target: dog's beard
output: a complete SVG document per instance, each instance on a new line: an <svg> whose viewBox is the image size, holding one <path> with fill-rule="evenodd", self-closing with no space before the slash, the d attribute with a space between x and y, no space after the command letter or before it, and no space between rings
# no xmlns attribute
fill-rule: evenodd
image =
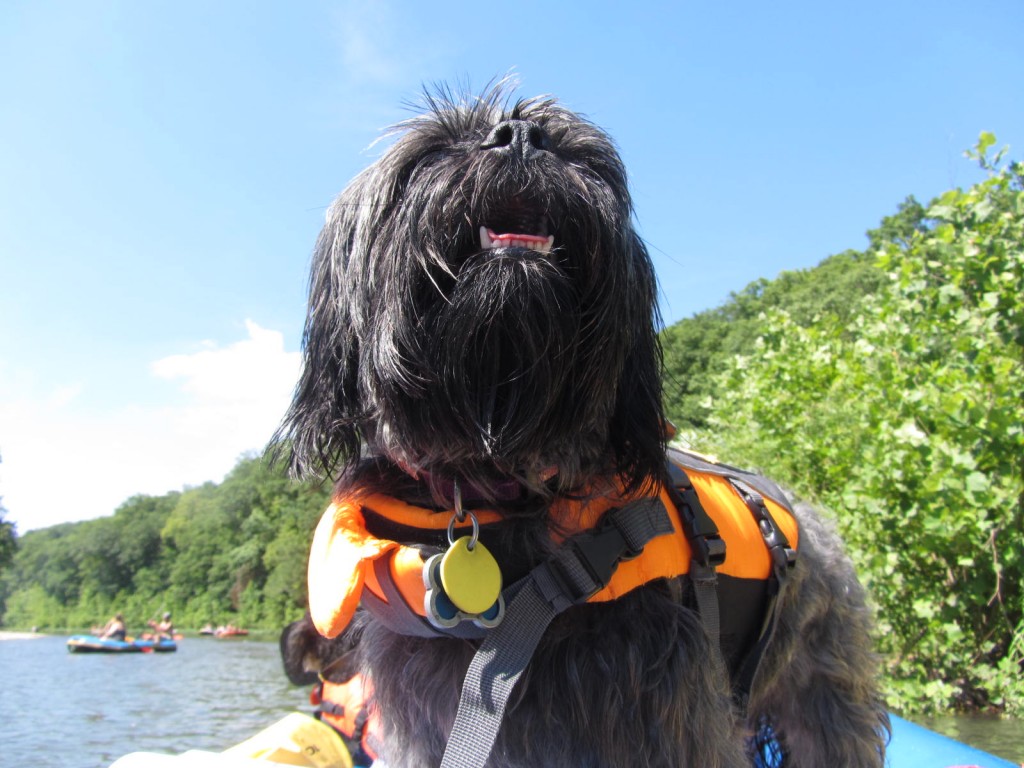
<svg viewBox="0 0 1024 768"><path fill-rule="evenodd" d="M364 430L373 448L414 471L422 468L464 475L493 474L526 478L542 476L556 467L570 482L608 459L608 431L617 388L637 320L630 305L638 286L618 284L617 278L633 269L625 257L634 245L622 237L630 211L617 185L569 171L564 164L546 156L528 164L514 157L483 155L466 162L418 166L392 219L378 223L391 239L381 240L369 266L389 274L385 282L402 287L398 300L377 302L366 327L374 329L368 364L360 367L362 399L376 407ZM532 240L503 239L487 244L501 232L533 236ZM649 323L649 304L639 321ZM390 275L392 264L406 266Z"/></svg>
<svg viewBox="0 0 1024 768"><path fill-rule="evenodd" d="M581 334L580 297L574 283L555 262L538 254L521 251L481 252L464 261L445 300L435 301L416 325L416 331L397 340L403 365L394 368L373 366L367 373L375 390L372 399L379 404L375 447L411 468L465 467L473 462L491 464L501 474L532 474L548 467L577 463L580 449L594 440L565 440L583 424L606 424L608 419L587 412L596 404L578 396L579 355L585 354L586 343Z"/></svg>

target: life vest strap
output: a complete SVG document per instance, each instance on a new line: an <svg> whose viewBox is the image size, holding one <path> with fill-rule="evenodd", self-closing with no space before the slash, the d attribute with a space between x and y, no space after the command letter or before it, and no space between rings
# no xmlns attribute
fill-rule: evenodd
<svg viewBox="0 0 1024 768"><path fill-rule="evenodd" d="M730 482L754 516L771 557L774 577L780 587L785 582L797 559L797 552L790 547L788 540L769 510L761 494L749 485L738 478L730 477Z"/></svg>
<svg viewBox="0 0 1024 768"><path fill-rule="evenodd" d="M315 708L314 716L329 725L341 735L354 759L360 763L371 764L380 752L380 720L372 702L372 687L361 675L357 674L342 683L335 683L322 679L311 693L310 699Z"/></svg>
<svg viewBox="0 0 1024 768"><path fill-rule="evenodd" d="M666 464L671 482L666 489L678 512L687 538L693 550L694 560L704 566L713 568L724 563L726 556L726 546L719 534L718 528L713 519L706 512L689 478L682 467L668 460Z"/></svg>
<svg viewBox="0 0 1024 768"><path fill-rule="evenodd" d="M748 484L734 477L729 477L730 482L753 515L772 558L773 575L769 583L769 601L766 610L764 623L758 638L742 662L733 684L734 697L740 709L744 712L762 658L775 633L779 618L778 604L797 559L797 552L789 546L787 538L767 507L762 496Z"/></svg>
<svg viewBox="0 0 1024 768"><path fill-rule="evenodd" d="M380 587L384 594L385 600L381 600L370 590L364 590L362 598L365 607L369 610L391 630L400 634L412 636L437 636L437 632L408 605L394 581L391 569L394 551L373 561L374 574Z"/></svg>
<svg viewBox="0 0 1024 768"><path fill-rule="evenodd" d="M454 724L440 768L481 768L486 763L499 730L511 691L529 662L548 625L561 612L573 605L585 602L608 583L619 562L641 550L652 538L672 533L674 529L667 510L659 498L645 498L608 511L595 529L569 537L552 556L511 587L505 620L489 632L471 661L464 681Z"/></svg>
<svg viewBox="0 0 1024 768"><path fill-rule="evenodd" d="M671 482L666 489L678 512L684 534L689 542L693 557L688 570L700 619L712 648L717 651L720 647L721 623L718 593L718 579L716 568L724 563L727 555L726 546L720 535L716 524L704 508L689 478L682 467L669 460L666 465ZM721 653L712 654L711 664L724 668L724 660Z"/></svg>

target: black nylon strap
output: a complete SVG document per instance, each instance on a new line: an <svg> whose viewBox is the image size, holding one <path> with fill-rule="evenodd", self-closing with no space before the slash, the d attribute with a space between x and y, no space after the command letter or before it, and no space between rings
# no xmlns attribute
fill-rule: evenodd
<svg viewBox="0 0 1024 768"><path fill-rule="evenodd" d="M464 682L454 725L440 768L482 768L489 756L500 728L508 698L532 656L547 627L556 615L572 605L584 602L607 584L619 562L654 537L670 533L674 530L666 509L658 498L636 501L606 514L597 528L566 540L553 557L538 566L527 576L511 587L505 619L487 635L470 664Z"/></svg>
<svg viewBox="0 0 1024 768"><path fill-rule="evenodd" d="M695 562L713 568L725 562L726 552L725 542L720 537L717 526L713 520L707 513L689 479L681 468L669 463L672 482L665 488L678 512L684 533L691 547Z"/></svg>
<svg viewBox="0 0 1024 768"><path fill-rule="evenodd" d="M704 508L689 478L682 467L669 460L667 466L671 482L667 488L669 495L676 507L693 555L689 570L689 574L700 619L713 651L710 663L724 669L724 659L720 651L720 630L721 624L716 567L724 563L727 554L725 543L720 537L717 526Z"/></svg>
<svg viewBox="0 0 1024 768"><path fill-rule="evenodd" d="M773 574L780 588L785 582L796 560L796 551L791 548L787 539L759 493L746 483L736 478L729 478L730 482L754 517L772 560Z"/></svg>
<svg viewBox="0 0 1024 768"><path fill-rule="evenodd" d="M755 519L772 559L773 579L765 618L760 635L754 645L743 660L733 685L735 697L741 709L745 709L763 655L774 636L779 617L778 604L787 583L790 572L796 562L797 552L789 546L789 542L767 507L761 495L746 482L730 477L730 482Z"/></svg>
<svg viewBox="0 0 1024 768"><path fill-rule="evenodd" d="M476 653L467 671L453 729L441 764L442 768L481 768L488 758L499 731L508 699L515 684L525 669L548 625L558 612L552 603L542 595L540 587L532 579L519 592L507 608L505 620L490 633Z"/></svg>

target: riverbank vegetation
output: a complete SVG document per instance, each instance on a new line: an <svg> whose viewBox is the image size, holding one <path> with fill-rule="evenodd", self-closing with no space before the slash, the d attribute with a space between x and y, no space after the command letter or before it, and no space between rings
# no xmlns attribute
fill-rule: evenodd
<svg viewBox="0 0 1024 768"><path fill-rule="evenodd" d="M765 470L833 515L877 609L889 704L899 710L988 709L1024 713L1024 366L1024 167L990 155L995 138L985 133L971 155L989 176L966 191L950 190L925 208L910 198L870 236L869 249L835 256L816 269L753 284L723 307L674 326L665 332L667 403L684 436L694 446Z"/></svg>
<svg viewBox="0 0 1024 768"><path fill-rule="evenodd" d="M314 527L327 502L328 490L292 482L257 456L242 459L220 484L211 483L158 497L138 496L128 500L110 517L30 531L18 539L18 551L0 581L0 598L3 602L3 626L47 629L86 627L104 621L115 612L123 612L130 631L137 631L166 611L171 611L176 627L195 629L207 624L233 624L250 628L278 628L303 615L306 555Z"/></svg>
<svg viewBox="0 0 1024 768"><path fill-rule="evenodd" d="M869 247L832 256L815 268L753 283L723 305L664 329L666 406L682 440L695 448L764 470L834 516L877 609L888 702L896 711L983 710L1024 713L1024 412L1024 168L991 151L996 139L984 133L971 155L988 176L968 190L951 190L926 206L910 198L868 235ZM292 483L257 457L244 458L224 481L161 496L130 498L112 517L29 532L21 537L0 582L0 626L49 628L87 626L120 609L133 627L168 609L182 628L226 622L272 630L301 615L305 602L305 562L313 528L327 501L328 490Z"/></svg>

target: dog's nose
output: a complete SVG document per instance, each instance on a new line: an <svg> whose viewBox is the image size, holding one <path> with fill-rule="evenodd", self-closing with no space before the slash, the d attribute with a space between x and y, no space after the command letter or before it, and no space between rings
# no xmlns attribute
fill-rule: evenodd
<svg viewBox="0 0 1024 768"><path fill-rule="evenodd" d="M549 136L540 125L531 121L516 119L509 119L501 122L494 126L490 133L480 146L481 149L501 151L529 158L540 152L549 151L551 147L551 142Z"/></svg>

